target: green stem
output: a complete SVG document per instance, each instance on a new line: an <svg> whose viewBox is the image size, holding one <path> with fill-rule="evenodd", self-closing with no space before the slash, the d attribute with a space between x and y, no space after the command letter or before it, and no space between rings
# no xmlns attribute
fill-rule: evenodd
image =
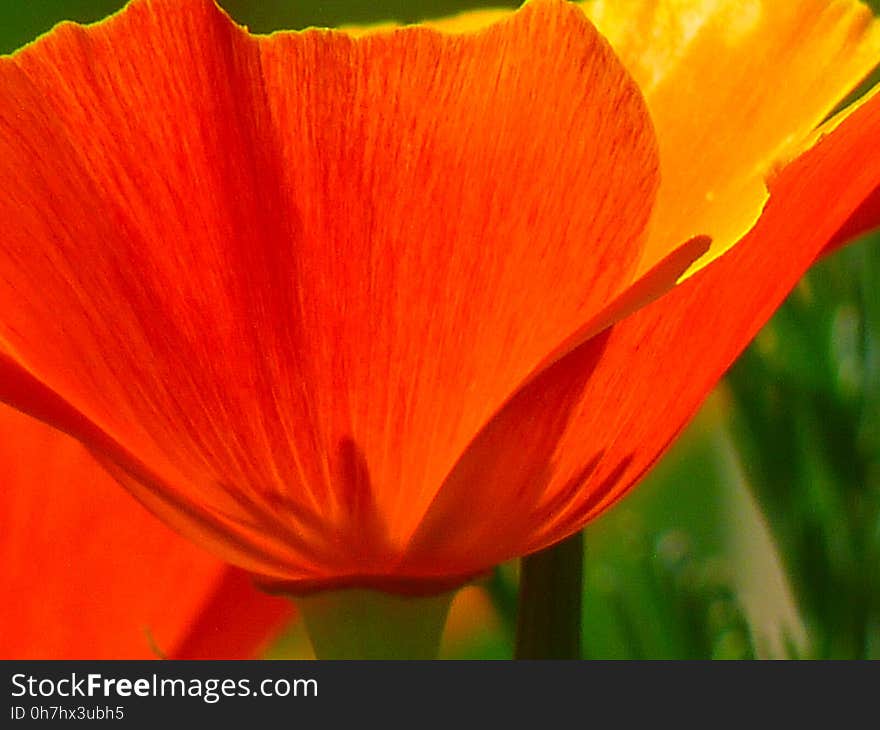
<svg viewBox="0 0 880 730"><path fill-rule="evenodd" d="M579 659L581 655L581 621L584 541L581 531L569 538L521 560L519 604L515 655L516 659Z"/></svg>
<svg viewBox="0 0 880 730"><path fill-rule="evenodd" d="M431 596L401 596L366 590L353 589L318 593L294 598L302 615L317 658L322 659L436 659L439 650L440 641L454 592Z"/></svg>

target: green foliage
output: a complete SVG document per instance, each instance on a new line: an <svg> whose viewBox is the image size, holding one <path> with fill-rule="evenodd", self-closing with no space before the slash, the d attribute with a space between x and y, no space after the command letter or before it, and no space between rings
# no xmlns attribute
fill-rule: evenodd
<svg viewBox="0 0 880 730"><path fill-rule="evenodd" d="M50 30L54 25L63 20L75 20L81 22L93 22L101 19L125 5L123 0L0 0L0 53L8 53L33 40L38 36Z"/></svg>
<svg viewBox="0 0 880 730"><path fill-rule="evenodd" d="M880 655L880 414L880 252L875 239L843 251L814 268L728 375L736 404L732 431L750 482L769 521L810 632L812 656L848 659Z"/></svg>
<svg viewBox="0 0 880 730"><path fill-rule="evenodd" d="M727 484L723 461L718 458L719 441L718 416L711 408L704 412L664 461L621 503L586 529L586 561L583 617L585 658L631 659L718 658L749 658L754 656L753 641L737 597L732 565L726 552L725 524Z"/></svg>

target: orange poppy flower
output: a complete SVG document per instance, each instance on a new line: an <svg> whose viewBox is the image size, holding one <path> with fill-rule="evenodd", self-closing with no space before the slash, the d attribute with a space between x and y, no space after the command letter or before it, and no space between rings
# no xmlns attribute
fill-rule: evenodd
<svg viewBox="0 0 880 730"><path fill-rule="evenodd" d="M575 532L629 489L661 455L725 370L823 249L878 223L880 101L875 97L815 131L880 56L880 31L866 8L849 0L790 3L677 0L586 4L533 0L516 12L481 11L421 27L249 35L208 0L136 0L114 17L88 29L66 24L0 63L0 399L77 438L126 489L175 530L275 589L296 592L350 586L428 593L458 584L502 561L543 548Z"/></svg>

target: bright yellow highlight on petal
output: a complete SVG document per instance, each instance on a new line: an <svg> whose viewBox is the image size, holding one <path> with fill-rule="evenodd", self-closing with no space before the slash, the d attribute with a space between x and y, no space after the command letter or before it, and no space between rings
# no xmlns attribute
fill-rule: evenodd
<svg viewBox="0 0 880 730"><path fill-rule="evenodd" d="M500 20L509 13L511 9L482 8L463 12L453 16L427 21L423 24L441 31L449 33L465 33L478 31Z"/></svg>
<svg viewBox="0 0 880 730"><path fill-rule="evenodd" d="M482 8L464 11L455 15L436 19L431 19L420 22L420 26L433 28L446 33L469 33L479 31L505 18L513 12L513 8ZM387 21L366 25L360 25L342 26L342 30L355 37L360 37L368 34L390 30L399 27L399 23L392 21Z"/></svg>
<svg viewBox="0 0 880 730"><path fill-rule="evenodd" d="M596 0L580 4L614 48L645 94L657 134L661 153L661 184L638 274L647 271L681 242L701 233L713 238L712 249L686 272L685 279L734 245L757 222L768 196L766 181L777 165L800 153L814 129L880 60L880 25L866 6L851 0L804 0L796 3L773 0Z"/></svg>

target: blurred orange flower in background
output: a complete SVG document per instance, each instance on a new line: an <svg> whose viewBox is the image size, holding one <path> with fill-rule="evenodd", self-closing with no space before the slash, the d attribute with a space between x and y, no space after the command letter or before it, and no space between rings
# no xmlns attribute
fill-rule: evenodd
<svg viewBox="0 0 880 730"><path fill-rule="evenodd" d="M6 516L0 550L4 599L2 613L3 632L0 651L4 657L53 658L234 658L255 656L292 613L291 602L258 591L244 571L228 566L170 531L131 499L76 441L0 404L0 462L3 466L0 510Z"/></svg>
<svg viewBox="0 0 880 730"><path fill-rule="evenodd" d="M593 2L581 7L558 0L534 0L516 12L480 11L421 27L249 35L208 0L136 0L115 17L87 29L66 24L0 63L0 400L77 439L90 452L20 414L3 411L3 462L17 464L2 499L13 529L3 531L4 589L22 597L3 614L22 631L3 655L89 653L87 646L55 637L33 644L52 613L77 613L83 594L148 595L136 612L107 606L108 625L130 641L107 652L143 653L141 625L156 633L159 647L194 646L203 606L252 605L251 632L223 654L250 653L287 612L214 561L167 537L116 493L93 459L168 526L274 589L295 592L351 586L424 593L458 585L502 561L546 547L572 534L625 493L656 461L735 358L821 251L880 223L880 101L875 97L819 126L879 58L880 30L867 9L854 2L734 2ZM61 570L57 550L69 540L74 571Z"/></svg>

